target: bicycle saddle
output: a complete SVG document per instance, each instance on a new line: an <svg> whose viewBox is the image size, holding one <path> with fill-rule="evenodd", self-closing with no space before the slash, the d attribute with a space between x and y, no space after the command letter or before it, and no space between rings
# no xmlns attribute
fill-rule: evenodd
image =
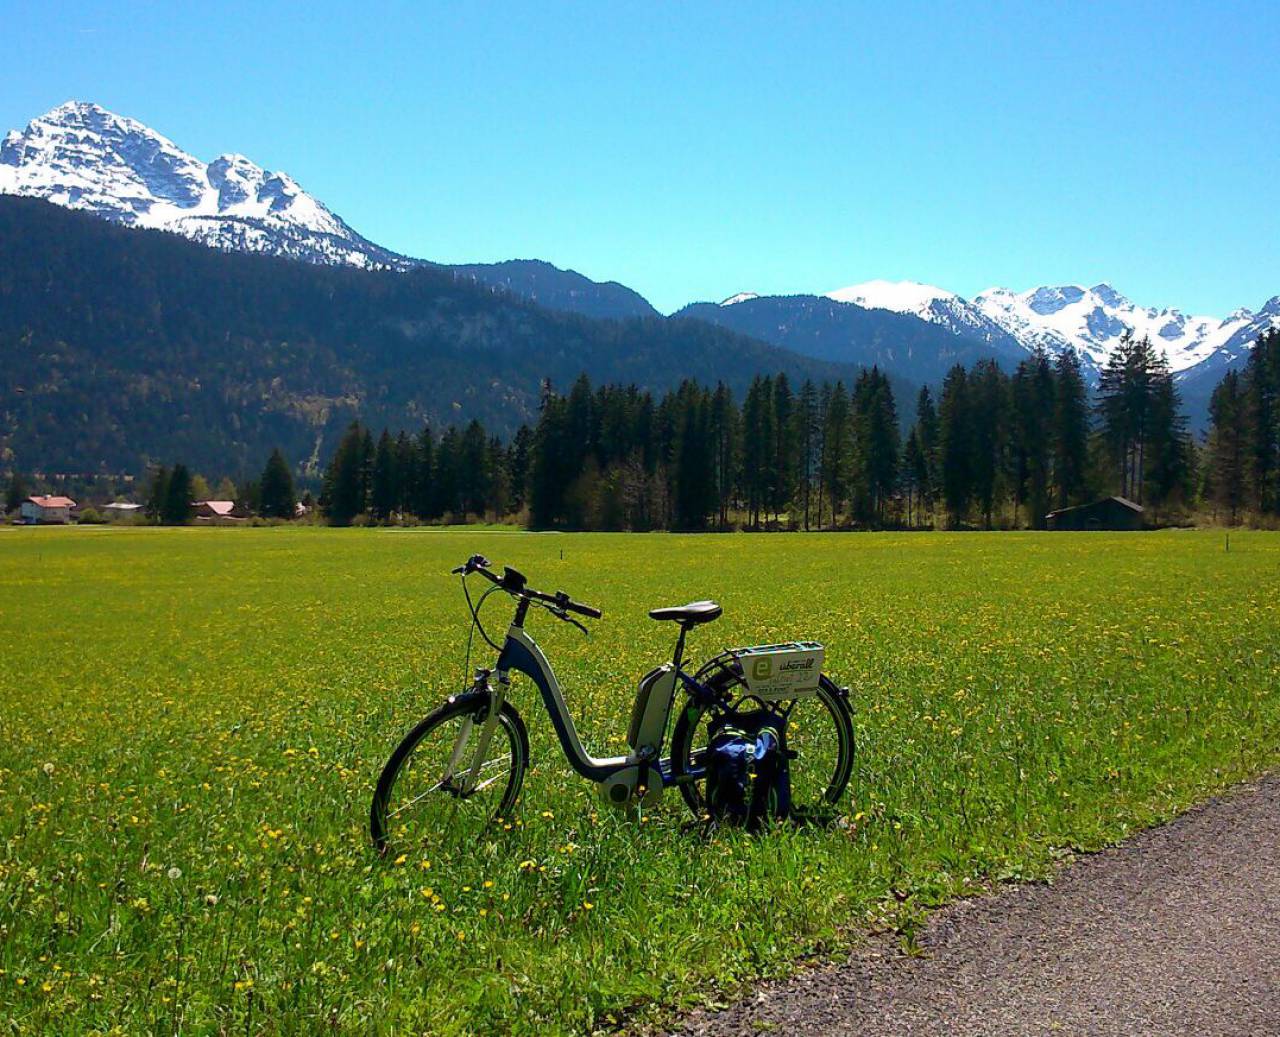
<svg viewBox="0 0 1280 1037"><path fill-rule="evenodd" d="M649 611L649 618L660 621L677 621L683 624L694 625L715 621L722 613L722 607L714 601L704 600L689 603L682 606L657 608Z"/></svg>

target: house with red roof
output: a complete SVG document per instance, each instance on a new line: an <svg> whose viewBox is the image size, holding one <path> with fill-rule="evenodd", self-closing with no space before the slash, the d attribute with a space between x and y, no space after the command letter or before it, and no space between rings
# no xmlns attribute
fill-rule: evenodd
<svg viewBox="0 0 1280 1037"><path fill-rule="evenodd" d="M29 524L65 524L70 522L72 509L76 507L76 501L66 496L52 495L36 495L24 499L20 506L20 515L23 522Z"/></svg>
<svg viewBox="0 0 1280 1037"><path fill-rule="evenodd" d="M225 500L207 500L192 502L192 514L197 521L212 522L232 522L242 520L248 517L248 511L233 501Z"/></svg>

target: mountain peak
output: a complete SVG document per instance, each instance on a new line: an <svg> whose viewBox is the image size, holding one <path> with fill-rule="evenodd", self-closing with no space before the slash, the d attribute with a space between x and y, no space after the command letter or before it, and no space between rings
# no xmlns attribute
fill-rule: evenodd
<svg viewBox="0 0 1280 1037"><path fill-rule="evenodd" d="M267 171L239 153L223 154L207 165L146 125L90 102L71 100L32 120L24 130L9 132L0 143L0 192L37 197L129 225L167 229L216 247L265 252L325 263L404 266L410 262L363 239L286 173Z"/></svg>
<svg viewBox="0 0 1280 1037"><path fill-rule="evenodd" d="M958 299L955 293L930 285L908 280L896 281L877 279L827 292L826 297L839 302L853 303L868 308L921 315L939 301L948 302Z"/></svg>
<svg viewBox="0 0 1280 1037"><path fill-rule="evenodd" d="M722 301L719 305L725 307L759 298L758 293L748 292L740 292Z"/></svg>

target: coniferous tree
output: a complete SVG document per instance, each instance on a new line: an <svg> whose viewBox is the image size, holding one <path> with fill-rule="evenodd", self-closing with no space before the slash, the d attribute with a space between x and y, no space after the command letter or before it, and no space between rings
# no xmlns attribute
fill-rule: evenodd
<svg viewBox="0 0 1280 1037"><path fill-rule="evenodd" d="M493 480L493 475L488 438L483 428L478 421L472 420L464 430L459 444L458 477L458 488L463 518L468 513L482 515L485 511Z"/></svg>
<svg viewBox="0 0 1280 1037"><path fill-rule="evenodd" d="M811 380L806 379L797 395L794 413L795 430L793 434L796 445L798 460L798 477L800 500L803 516L803 529L810 529L814 500L814 484L820 457L819 451L820 437L820 399L818 389Z"/></svg>
<svg viewBox="0 0 1280 1037"><path fill-rule="evenodd" d="M5 513L17 511L25 499L30 495L31 491L28 482L22 474L16 470L11 473L6 493L5 504Z"/></svg>
<svg viewBox="0 0 1280 1037"><path fill-rule="evenodd" d="M715 461L710 432L710 403L696 384L685 382L676 395L679 416L676 452L674 509L676 527L685 530L699 530L705 528L707 515L715 511L718 503L715 487L714 470Z"/></svg>
<svg viewBox="0 0 1280 1037"><path fill-rule="evenodd" d="M775 517L786 511L792 499L794 488L796 457L795 426L792 414L794 402L788 379L784 373L779 373L773 380L771 429L772 441L769 487L769 506Z"/></svg>
<svg viewBox="0 0 1280 1037"><path fill-rule="evenodd" d="M742 419L743 432L742 465L743 494L746 502L748 525L759 529L761 514L768 502L768 474L770 453L772 396L771 382L767 379L757 375L750 385L744 403Z"/></svg>
<svg viewBox="0 0 1280 1037"><path fill-rule="evenodd" d="M738 443L738 422L731 392L723 383L718 383L710 405L709 425L712 442L715 497L717 508L717 526L722 530L728 528L728 516L734 490Z"/></svg>
<svg viewBox="0 0 1280 1037"><path fill-rule="evenodd" d="M848 394L842 382L837 381L831 391L826 410L824 436L824 460L822 468L822 483L829 506L832 526L837 525L843 504L847 496L852 469L853 434L851 406Z"/></svg>
<svg viewBox="0 0 1280 1037"><path fill-rule="evenodd" d="M151 479L145 509L145 513L149 521L159 523L163 521L167 501L170 476L168 468L162 465L155 469Z"/></svg>
<svg viewBox="0 0 1280 1037"><path fill-rule="evenodd" d="M918 490L925 508L931 511L940 490L940 439L938 418L932 395L927 385L920 390L917 402L917 415L916 430L924 465L918 475Z"/></svg>
<svg viewBox="0 0 1280 1037"><path fill-rule="evenodd" d="M1243 377L1242 386L1246 401L1246 424L1249 441L1249 490L1254 509L1261 515L1272 515L1280 512L1280 330L1272 329L1259 339L1250 354Z"/></svg>
<svg viewBox="0 0 1280 1037"><path fill-rule="evenodd" d="M373 484L373 472L376 452L376 448L370 429L364 427L360 443L360 493L363 504L362 510L366 509L371 501Z"/></svg>
<svg viewBox="0 0 1280 1037"><path fill-rule="evenodd" d="M393 516L396 508L397 492L396 454L394 444L387 430L383 429L374 451L368 501L371 517L377 522L388 522Z"/></svg>
<svg viewBox="0 0 1280 1037"><path fill-rule="evenodd" d="M519 511L524 508L527 498L534 434L528 425L522 424L514 435L510 449L509 472L509 486L510 506L512 510Z"/></svg>
<svg viewBox="0 0 1280 1037"><path fill-rule="evenodd" d="M412 498L408 508L422 521L427 521L438 517L440 510L437 505L437 488L435 480L435 441L429 426L424 425L416 438L414 454L414 473L412 479Z"/></svg>
<svg viewBox="0 0 1280 1037"><path fill-rule="evenodd" d="M883 522L885 506L897 484L899 437L896 409L889 380L876 366L859 377L854 396L855 424L858 446L860 492L865 495L865 513Z"/></svg>
<svg viewBox="0 0 1280 1037"><path fill-rule="evenodd" d="M368 434L354 421L344 435L325 474L322 505L331 524L339 526L350 525L354 519L366 510L366 484L364 470L364 446Z"/></svg>
<svg viewBox="0 0 1280 1037"><path fill-rule="evenodd" d="M1053 371L1045 352L1036 349L1031 358L1020 363L1011 383L1010 431L1011 445L1011 468L1015 521L1021 506L1025 500L1031 528L1043 529L1049 504L1052 457L1052 422L1055 404Z"/></svg>
<svg viewBox="0 0 1280 1037"><path fill-rule="evenodd" d="M487 489L483 505L497 520L507 515L511 508L510 497L510 465L509 452L496 436L489 440L486 463L487 471Z"/></svg>
<svg viewBox="0 0 1280 1037"><path fill-rule="evenodd" d="M281 451L277 447L271 454L263 471L260 481L260 503L259 512L262 516L270 518L293 519L297 508L293 477Z"/></svg>
<svg viewBox="0 0 1280 1037"><path fill-rule="evenodd" d="M455 426L449 426L436 447L435 475L438 505L442 514L450 515L455 522L465 521L465 509L463 481L461 471L461 438Z"/></svg>
<svg viewBox="0 0 1280 1037"><path fill-rule="evenodd" d="M911 428L904 448L902 470L902 484L906 493L908 526L913 526L921 520L924 503L924 487L928 480L928 469L924 452L920 445L919 424Z"/></svg>
<svg viewBox="0 0 1280 1037"><path fill-rule="evenodd" d="M1069 348L1059 353L1055 362L1053 425L1053 482L1057 508L1064 508L1083 501L1088 462L1089 416L1087 392L1076 353Z"/></svg>
<svg viewBox="0 0 1280 1037"><path fill-rule="evenodd" d="M949 523L953 528L959 526L967 512L974 493L973 459L975 447L968 375L962 365L955 365L944 378L939 410L940 489L948 514Z"/></svg>
<svg viewBox="0 0 1280 1037"><path fill-rule="evenodd" d="M186 466L182 464L176 464L169 475L161 515L161 522L166 525L184 525L189 522L191 514L191 476Z"/></svg>
<svg viewBox="0 0 1280 1037"><path fill-rule="evenodd" d="M1228 524L1236 525L1246 502L1249 449L1246 401L1238 371L1228 371L1213 393L1209 404L1210 428L1208 444L1207 471L1208 494L1217 508L1222 511Z"/></svg>
<svg viewBox="0 0 1280 1037"><path fill-rule="evenodd" d="M564 516L564 494L572 478L570 471L571 462L565 443L568 437L566 404L562 398L554 395L544 395L540 418L533 437L529 497L532 525L536 528L551 528L561 523Z"/></svg>
<svg viewBox="0 0 1280 1037"><path fill-rule="evenodd" d="M413 503L416 498L415 482L418 472L416 446L413 440L404 430L400 430L395 441L395 510L403 515L407 515L413 513Z"/></svg>
<svg viewBox="0 0 1280 1037"><path fill-rule="evenodd" d="M1006 448L1008 440L1008 379L993 360L979 360L969 378L969 391L973 416L971 423L973 454L971 465L974 497L982 513L984 528L992 529L995 503L1003 497L1002 490L1008 463Z"/></svg>
<svg viewBox="0 0 1280 1037"><path fill-rule="evenodd" d="M1144 451L1146 497L1154 509L1185 504L1191 495L1193 448L1186 430L1186 420L1180 409L1180 397L1165 359L1157 354L1151 370L1147 425L1147 440Z"/></svg>

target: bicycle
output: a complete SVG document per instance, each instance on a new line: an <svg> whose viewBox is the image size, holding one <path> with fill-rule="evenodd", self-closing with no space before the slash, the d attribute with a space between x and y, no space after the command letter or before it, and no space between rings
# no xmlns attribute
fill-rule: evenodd
<svg viewBox="0 0 1280 1037"><path fill-rule="evenodd" d="M537 687L567 762L578 775L597 784L604 801L619 807L653 807L667 788L677 787L689 809L698 817L733 815L757 819L778 814L809 821L833 819L851 774L855 747L849 693L821 672L825 649L814 641L725 650L691 674L684 666L685 643L690 630L720 618L722 606L709 600L650 610L652 620L677 623L679 630L672 659L648 672L640 681L633 704L625 755L597 759L584 748L550 663L524 626L532 608L539 608L587 633L575 616L602 619L602 611L574 600L561 590L552 595L531 588L523 574L507 566L500 577L483 556L475 555L457 569L472 621L467 649L476 630L499 655L492 667L477 669L469 689L452 697L410 730L390 757L377 782L370 815L371 837L381 853L393 842L419 841L445 834L466 840L501 818L508 826L530 761L527 726L508 697L513 672L525 675ZM480 622L480 610L489 596L500 591L515 599L515 612L501 646L491 639ZM492 584L474 605L466 581L475 573ZM686 693L671 732L668 756L662 757L677 689Z"/></svg>

